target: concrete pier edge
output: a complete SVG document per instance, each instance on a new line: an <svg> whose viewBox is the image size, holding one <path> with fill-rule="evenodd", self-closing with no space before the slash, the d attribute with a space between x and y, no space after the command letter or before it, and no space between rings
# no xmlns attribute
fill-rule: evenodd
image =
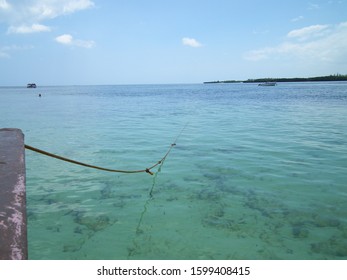
<svg viewBox="0 0 347 280"><path fill-rule="evenodd" d="M23 260L28 258L27 233L26 202L26 185L25 160L24 135L20 129L12 128L2 128L0 131L0 260Z"/></svg>

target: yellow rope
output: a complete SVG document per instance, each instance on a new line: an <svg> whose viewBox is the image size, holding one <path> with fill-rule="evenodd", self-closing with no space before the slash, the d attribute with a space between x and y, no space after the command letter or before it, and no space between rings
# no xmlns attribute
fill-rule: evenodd
<svg viewBox="0 0 347 280"><path fill-rule="evenodd" d="M151 175L153 175L153 171L152 173L151 170L163 162L166 158L170 152L172 148L177 144L173 143L170 147L169 149L162 159L155 164L148 168L140 170L125 170L111 169L93 165L88 164L77 161L64 157L54 154L48 152L25 144L25 148L32 151L51 157L64 161L83 166L96 169L110 172L127 173L140 173L145 172Z"/></svg>
<svg viewBox="0 0 347 280"><path fill-rule="evenodd" d="M181 135L189 123L187 122L178 135L164 156L159 161L148 168L140 170L122 170L106 168L98 166L88 164L77 161L48 152L25 144L25 148L32 151L48 156L54 158L64 161L69 162L74 164L96 169L109 172L126 173L130 174L133 173L140 173L145 172L151 175L155 174L150 170L164 162L166 158L169 154L174 146L176 146L176 143L178 139Z"/></svg>

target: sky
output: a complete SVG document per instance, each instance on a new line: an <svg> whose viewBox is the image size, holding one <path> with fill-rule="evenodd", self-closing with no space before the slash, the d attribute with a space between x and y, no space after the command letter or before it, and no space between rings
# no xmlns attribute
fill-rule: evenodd
<svg viewBox="0 0 347 280"><path fill-rule="evenodd" d="M41 85L165 84L176 83L201 83L205 81L224 80L244 80L252 78L307 77L335 74L347 74L347 0L178 0L0 0L0 86L21 86L30 83Z"/></svg>

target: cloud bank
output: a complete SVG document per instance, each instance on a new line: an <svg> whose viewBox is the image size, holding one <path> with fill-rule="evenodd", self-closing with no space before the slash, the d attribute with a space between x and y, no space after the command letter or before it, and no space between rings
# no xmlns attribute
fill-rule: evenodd
<svg viewBox="0 0 347 280"><path fill-rule="evenodd" d="M61 16L74 13L75 12L93 7L94 3L89 0L13 0L0 0L0 21L5 22L9 25L8 33L22 33L45 32L50 31L50 27L40 24L42 21L49 20Z"/></svg>
<svg viewBox="0 0 347 280"><path fill-rule="evenodd" d="M250 51L245 54L244 59L252 61L261 61L271 59L297 58L303 61L325 62L342 63L347 64L347 22L343 22L335 25L314 25L290 31L286 36L285 40L280 44L276 46L271 46L260 49Z"/></svg>

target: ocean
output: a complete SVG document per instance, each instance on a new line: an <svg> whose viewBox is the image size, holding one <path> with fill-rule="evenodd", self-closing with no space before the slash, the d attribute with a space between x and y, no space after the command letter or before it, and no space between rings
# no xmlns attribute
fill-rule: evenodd
<svg viewBox="0 0 347 280"><path fill-rule="evenodd" d="M25 135L25 144L78 161L111 169L132 170L144 170L156 164L152 175L145 172L132 174L108 172L75 165L26 150L26 179L29 259L81 259L150 260L183 259L187 260L304 259L347 259L347 82L307 82L303 83L280 83L273 87L259 87L255 84L122 85L108 86L39 86L35 89L20 87L0 87L0 127L20 128Z"/></svg>

